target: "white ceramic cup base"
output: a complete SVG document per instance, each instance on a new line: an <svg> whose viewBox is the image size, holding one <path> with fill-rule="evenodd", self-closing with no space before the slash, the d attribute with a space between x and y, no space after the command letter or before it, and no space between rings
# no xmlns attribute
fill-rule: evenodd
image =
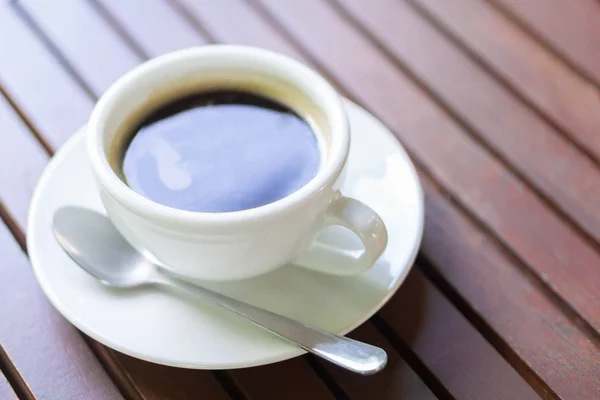
<svg viewBox="0 0 600 400"><path fill-rule="evenodd" d="M81 130L59 150L41 177L30 207L27 245L35 274L42 288L55 307L74 325L88 335L107 346L134 357L165 365L202 369L226 369L255 366L276 362L300 355L303 351L244 320L221 309L157 290L147 289L121 291L105 287L78 267L59 247L51 232L51 220L54 212L63 205L78 205L105 213L90 171ZM341 277L288 266L249 280L223 283L205 282L206 286L244 301L331 331L344 334L360 325L382 307L398 288L410 269L420 244L424 220L423 197L416 172L410 160L391 132L370 114L346 100L352 134L352 141L343 192L370 205L384 219L389 235L388 246L373 268L358 276ZM356 238L340 229L332 229L324 234L322 239L347 248L355 246Z"/></svg>

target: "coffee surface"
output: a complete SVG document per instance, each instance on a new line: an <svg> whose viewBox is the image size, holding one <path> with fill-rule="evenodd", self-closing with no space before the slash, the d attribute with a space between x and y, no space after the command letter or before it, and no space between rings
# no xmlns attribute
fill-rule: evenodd
<svg viewBox="0 0 600 400"><path fill-rule="evenodd" d="M310 125L289 109L277 103L256 95L242 92L219 91L191 96L171 103L150 114L132 133L132 138L124 152L122 170L125 182L136 192L158 203L178 209L202 212L230 212L258 207L281 199L293 193L310 181L318 172L321 157L317 139Z"/></svg>

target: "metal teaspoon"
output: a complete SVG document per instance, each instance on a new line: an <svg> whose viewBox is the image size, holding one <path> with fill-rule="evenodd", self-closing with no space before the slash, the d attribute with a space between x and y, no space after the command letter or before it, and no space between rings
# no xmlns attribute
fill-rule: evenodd
<svg viewBox="0 0 600 400"><path fill-rule="evenodd" d="M82 208L70 206L59 209L54 215L52 229L60 245L75 262L90 274L106 285L123 289L154 285L163 285L185 290L204 301L208 301L231 311L243 317L301 348L348 370L364 375L373 374L383 369L387 361L387 354L383 349L317 328L278 314L251 305L199 286L184 280L155 264L134 249L121 235L108 218L98 213Z"/></svg>

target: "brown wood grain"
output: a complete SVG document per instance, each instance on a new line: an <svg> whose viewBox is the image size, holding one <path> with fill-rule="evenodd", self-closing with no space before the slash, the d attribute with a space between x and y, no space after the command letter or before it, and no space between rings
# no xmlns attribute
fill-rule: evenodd
<svg viewBox="0 0 600 400"><path fill-rule="evenodd" d="M4 171L10 171L10 173L0 173L0 199L10 210L12 215L23 228L27 225L27 216L31 198L38 180L47 162L47 156L43 149L19 118L4 97L0 94L0 168ZM24 162L23 157L28 161Z"/></svg>
<svg viewBox="0 0 600 400"><path fill-rule="evenodd" d="M113 399L121 398L119 393L77 331L60 316L50 305L37 285L25 256L4 225L0 229L0 270L0 285L4 288L0 292L0 343L34 395L40 398L81 398ZM10 135L17 145L15 154L32 158L33 165L25 170L16 171L14 160L1 157L4 172L10 166L11 175L23 178L23 186L7 185L4 179L0 182L0 196L21 208L20 199L12 195L16 192L25 193L31 189L29 185L39 172L40 160L43 155L34 143L27 141L28 132L3 98L0 98L0 131L7 135L2 138L7 139ZM25 209L18 208L19 215L24 219ZM1 174L5 177L10 174Z"/></svg>
<svg viewBox="0 0 600 400"><path fill-rule="evenodd" d="M0 7L0 37L11 40L0 40L0 81L4 89L25 111L32 124L42 129L48 141L57 148L77 129L85 123L91 110L93 102L45 47L8 4L4 3Z"/></svg>
<svg viewBox="0 0 600 400"><path fill-rule="evenodd" d="M600 208L600 172L595 164L586 157L570 142L528 108L432 26L406 3L394 0L380 0L371 4L356 0L341 0L351 14L364 25L405 65L441 98L443 102L483 140L522 174L539 190L550 198L593 237L600 241L600 218L594 210ZM595 88L589 86L590 91L584 92L568 86L568 79L558 80L572 96L563 100L572 103L574 108L580 110L577 117L583 123L588 125L588 133L581 131L591 149L600 149L600 95ZM546 95L553 103L558 94L550 91ZM492 36L480 32L481 37ZM480 23L488 25L481 17ZM490 46L490 51L495 52L494 48ZM522 60L516 62L522 66Z"/></svg>
<svg viewBox="0 0 600 400"><path fill-rule="evenodd" d="M258 367L230 370L229 374L247 399L279 399L294 400L315 399L332 400L336 398L307 362L305 356L273 364Z"/></svg>
<svg viewBox="0 0 600 400"><path fill-rule="evenodd" d="M53 309L39 288L24 254L19 250L18 245L10 236L3 223L0 227L0 270L0 286L4 288L0 292L0 343L35 395L41 398L59 398L58 394L72 398L119 398L119 393L79 333ZM4 98L0 95L0 169L11 172L0 175L0 196L4 206L11 211L18 224L26 223L29 202L34 186L48 158L35 141ZM56 387L51 382L55 382L62 387Z"/></svg>
<svg viewBox="0 0 600 400"><path fill-rule="evenodd" d="M189 13L214 37L216 41L224 43L241 44L265 48L282 53L301 60L306 61L299 51L292 46L275 31L265 23L257 11L250 6L248 2L235 0L214 1L210 0L172 0Z"/></svg>
<svg viewBox="0 0 600 400"><path fill-rule="evenodd" d="M426 223L422 251L432 263L435 270L489 327L488 337L533 385L550 394L554 392L561 398L597 398L600 394L600 348L564 315L537 280L526 273L510 258L503 253L496 242L479 229L476 225L454 207L425 176L420 178L426 189Z"/></svg>
<svg viewBox="0 0 600 400"><path fill-rule="evenodd" d="M464 206L493 232L536 273L538 277L597 328L600 327L600 314L594 304L599 300L600 270L588 266L600 264L599 252L585 240L513 174L504 167L470 137L446 112L431 101L422 90L396 68L368 41L359 34L327 5L312 0L282 4L264 0L263 4L275 15L304 47L343 84L351 95L371 109L393 130L419 163ZM310 20L314 22L310 30L303 29L303 24Z"/></svg>
<svg viewBox="0 0 600 400"><path fill-rule="evenodd" d="M17 396L14 392L8 381L7 381L5 376L0 372L0 399L4 399L9 400L11 399L18 400Z"/></svg>
<svg viewBox="0 0 600 400"><path fill-rule="evenodd" d="M425 400L437 398L427 386L416 374L406 361L400 357L392 345L379 333L371 322L366 322L347 336L376 345L386 350L388 354L388 364L384 370L375 375L358 378L352 374L325 362L320 363L327 370L346 394L350 398L358 400L372 400L377 392L377 400L414 399Z"/></svg>
<svg viewBox="0 0 600 400"><path fill-rule="evenodd" d="M474 0L458 0L451 2L436 0L412 0L466 46L481 60L539 109L551 120L559 126L584 147L588 147L598 160L600 153L600 138L597 134L600 128L600 90L575 72L528 35L523 32L512 22L487 3Z"/></svg>
<svg viewBox="0 0 600 400"><path fill-rule="evenodd" d="M76 71L88 84L96 95L100 95L120 76L134 67L139 61L134 51L125 45L122 40L106 21L99 17L92 7L88 3L78 0L63 0L58 8L53 2L29 0L17 3L35 22L60 51Z"/></svg>
<svg viewBox="0 0 600 400"><path fill-rule="evenodd" d="M585 73L600 86L600 23L600 4L595 0L561 1L533 1L511 0L491 0L517 19L526 29L545 42L559 54Z"/></svg>
<svg viewBox="0 0 600 400"><path fill-rule="evenodd" d="M131 0L127 1L115 0L94 0L94 2L100 4L105 10L130 37L134 39L147 56L152 57L179 49L201 45L207 42L201 35L182 19L180 15L166 2L162 0Z"/></svg>
<svg viewBox="0 0 600 400"><path fill-rule="evenodd" d="M417 268L409 276L398 292L379 313L398 336L410 346L413 351L422 361L440 380L455 398L464 399L506 399L510 398L527 399L539 398L537 394L519 377L517 373L474 328L422 274Z"/></svg>
<svg viewBox="0 0 600 400"><path fill-rule="evenodd" d="M136 359L120 353L117 358L120 365L127 374L130 380L135 384L136 390L142 399L194 400L200 398L206 399L225 400L231 398L209 371L204 371L167 367Z"/></svg>

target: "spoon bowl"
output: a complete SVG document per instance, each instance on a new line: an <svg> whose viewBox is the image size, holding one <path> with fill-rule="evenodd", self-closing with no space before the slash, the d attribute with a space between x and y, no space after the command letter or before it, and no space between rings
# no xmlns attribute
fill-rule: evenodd
<svg viewBox="0 0 600 400"><path fill-rule="evenodd" d="M53 231L58 242L71 258L86 271L106 285L121 288L131 288L148 284L156 269L153 264L130 245L110 221L109 219L100 214L76 206L69 206L59 209L53 216ZM92 241L89 235L90 227L94 227L93 231L94 237Z"/></svg>

